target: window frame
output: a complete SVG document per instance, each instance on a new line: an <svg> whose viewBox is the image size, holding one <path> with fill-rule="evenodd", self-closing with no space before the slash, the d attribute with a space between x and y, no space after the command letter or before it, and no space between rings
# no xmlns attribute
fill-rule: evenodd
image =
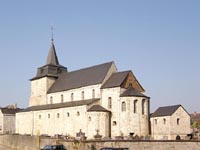
<svg viewBox="0 0 200 150"><path fill-rule="evenodd" d="M126 112L126 102L124 100L121 104L121 110L122 112Z"/></svg>
<svg viewBox="0 0 200 150"><path fill-rule="evenodd" d="M134 114L137 113L137 106L138 100L136 98L133 102L133 112Z"/></svg>
<svg viewBox="0 0 200 150"><path fill-rule="evenodd" d="M108 97L108 108L111 109L112 109L112 97Z"/></svg>

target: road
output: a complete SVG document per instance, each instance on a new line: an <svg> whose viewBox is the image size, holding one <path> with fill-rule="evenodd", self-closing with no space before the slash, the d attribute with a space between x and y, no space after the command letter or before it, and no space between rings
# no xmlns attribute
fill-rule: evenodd
<svg viewBox="0 0 200 150"><path fill-rule="evenodd" d="M0 145L0 150L14 150L14 149Z"/></svg>

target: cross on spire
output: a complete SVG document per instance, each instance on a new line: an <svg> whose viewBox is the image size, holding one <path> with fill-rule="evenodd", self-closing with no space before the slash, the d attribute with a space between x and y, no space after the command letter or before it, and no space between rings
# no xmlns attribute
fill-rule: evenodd
<svg viewBox="0 0 200 150"><path fill-rule="evenodd" d="M54 28L55 27L51 26L52 37L51 39L52 43L54 39L53 36L53 32Z"/></svg>

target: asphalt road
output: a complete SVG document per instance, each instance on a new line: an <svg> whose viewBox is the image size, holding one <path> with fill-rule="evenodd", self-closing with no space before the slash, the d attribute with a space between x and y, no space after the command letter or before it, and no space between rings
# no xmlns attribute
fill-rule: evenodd
<svg viewBox="0 0 200 150"><path fill-rule="evenodd" d="M14 150L14 149L0 145L0 150Z"/></svg>

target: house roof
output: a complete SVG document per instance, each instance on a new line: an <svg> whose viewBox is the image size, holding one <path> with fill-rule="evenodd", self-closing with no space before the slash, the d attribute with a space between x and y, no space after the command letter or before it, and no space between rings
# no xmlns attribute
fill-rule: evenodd
<svg viewBox="0 0 200 150"><path fill-rule="evenodd" d="M110 112L110 111L99 105L94 105L86 111L90 112Z"/></svg>
<svg viewBox="0 0 200 150"><path fill-rule="evenodd" d="M123 91L125 92L120 95L122 97L127 97L131 96L138 97L144 97L149 98L149 97L136 90L136 89L131 86L130 85L126 91Z"/></svg>
<svg viewBox="0 0 200 150"><path fill-rule="evenodd" d="M79 106L88 105L93 103L97 101L99 101L99 99L91 99L87 100L73 101L62 103L53 104L41 105L29 107L19 112L23 112L36 111L43 110L56 109L68 107L72 107Z"/></svg>
<svg viewBox="0 0 200 150"><path fill-rule="evenodd" d="M87 68L82 69L75 71L70 72L61 74L55 82L51 87L48 92L49 93L57 92L72 89L79 88L85 86L93 85L102 83L106 76L113 62L110 62L106 63L94 66Z"/></svg>
<svg viewBox="0 0 200 150"><path fill-rule="evenodd" d="M15 114L23 109L17 108L0 108L3 114Z"/></svg>
<svg viewBox="0 0 200 150"><path fill-rule="evenodd" d="M129 73L130 72L132 71L123 71L125 72L121 72L113 73L109 79L103 84L101 88L108 88L117 87L121 85Z"/></svg>
<svg viewBox="0 0 200 150"><path fill-rule="evenodd" d="M152 117L156 117L167 116L171 116L179 107L183 107L180 105L175 105L171 106L160 107L150 116Z"/></svg>

